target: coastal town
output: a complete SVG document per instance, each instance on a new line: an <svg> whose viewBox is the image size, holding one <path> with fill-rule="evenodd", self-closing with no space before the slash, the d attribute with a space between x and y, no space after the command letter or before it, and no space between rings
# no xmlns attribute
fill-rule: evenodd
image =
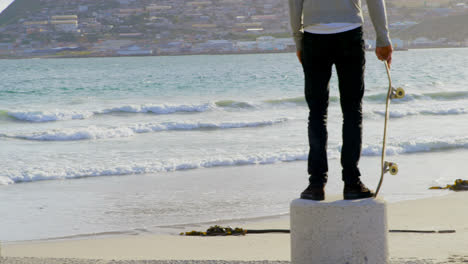
<svg viewBox="0 0 468 264"><path fill-rule="evenodd" d="M296 50L290 31L288 0L196 0L192 1L176 0L108 0L103 1L83 0L17 0L0 14L0 58L64 57L133 56L139 55L145 56L195 54L217 54L279 52L290 52ZM387 0L387 9L392 42L396 49L405 49L435 47L468 47L468 35L463 24L458 27L464 32L453 32L460 21L465 21L468 16L468 0L415 0L411 1L397 0ZM373 48L375 44L374 31L365 2L363 0L365 23L364 27L367 48ZM450 30L440 29L431 26L432 21L442 25L451 24ZM431 28L426 31L423 26Z"/></svg>

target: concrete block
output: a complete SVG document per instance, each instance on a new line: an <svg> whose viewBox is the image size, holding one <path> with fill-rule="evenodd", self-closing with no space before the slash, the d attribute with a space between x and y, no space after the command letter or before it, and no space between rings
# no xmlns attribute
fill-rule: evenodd
<svg viewBox="0 0 468 264"><path fill-rule="evenodd" d="M292 201L290 214L291 234L291 256L292 264L386 264L388 260L387 223L387 214L386 203L381 199L344 200L337 196L323 201L317 201L298 199Z"/></svg>

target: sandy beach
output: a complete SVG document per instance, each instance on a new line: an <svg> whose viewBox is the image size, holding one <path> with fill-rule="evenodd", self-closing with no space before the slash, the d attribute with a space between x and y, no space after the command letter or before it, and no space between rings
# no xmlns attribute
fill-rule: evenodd
<svg viewBox="0 0 468 264"><path fill-rule="evenodd" d="M290 259L290 234L254 234L232 237L191 237L179 236L178 232L193 230L203 230L210 225L206 225L177 227L167 234L118 235L103 237L92 237L43 241L16 242L2 245L2 264L23 263L29 264L50 263L153 263L245 263L255 261L264 261L260 263L287 263ZM394 203L388 205L389 229L436 230L456 230L456 233L446 234L388 233L391 263L468 263L468 203L467 205L468 193L459 192L439 197ZM254 229L278 228L285 229L290 228L288 215L274 218L250 220L219 224Z"/></svg>

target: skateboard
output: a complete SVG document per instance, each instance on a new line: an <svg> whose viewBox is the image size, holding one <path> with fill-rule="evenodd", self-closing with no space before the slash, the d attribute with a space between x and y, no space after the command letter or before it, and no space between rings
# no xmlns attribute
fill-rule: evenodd
<svg viewBox="0 0 468 264"><path fill-rule="evenodd" d="M377 197L378 194L383 182L384 176L388 171L392 175L396 175L398 172L398 165L393 162L389 162L385 161L386 149L387 132L389 117L389 107L391 99L401 99L405 97L405 92L403 88L395 88L392 86L392 82L389 65L385 60L384 62L388 78L389 83L388 94L387 92L386 103L385 114L384 129L382 146L381 163L381 175L374 197Z"/></svg>

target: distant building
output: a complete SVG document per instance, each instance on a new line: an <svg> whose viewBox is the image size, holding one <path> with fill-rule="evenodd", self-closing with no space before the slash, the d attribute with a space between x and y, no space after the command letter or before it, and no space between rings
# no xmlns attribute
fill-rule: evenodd
<svg viewBox="0 0 468 264"><path fill-rule="evenodd" d="M144 11L144 9L142 8L130 8L128 9L119 9L118 17L129 17L129 16L142 14Z"/></svg>
<svg viewBox="0 0 468 264"><path fill-rule="evenodd" d="M210 1L190 1L192 2L187 2L186 5L191 6L209 6L214 4Z"/></svg>
<svg viewBox="0 0 468 264"><path fill-rule="evenodd" d="M277 45L282 45L286 48L284 49L295 49L296 45L293 39L291 38L276 38L275 41L276 44L277 42Z"/></svg>
<svg viewBox="0 0 468 264"><path fill-rule="evenodd" d="M256 40L258 49L263 51L274 50L275 50L275 42L274 44L275 38L271 36L261 36L263 37L258 37Z"/></svg>
<svg viewBox="0 0 468 264"><path fill-rule="evenodd" d="M236 23L235 26L238 27L242 27L246 28L251 27L260 27L262 26L262 22L247 22L243 23Z"/></svg>
<svg viewBox="0 0 468 264"><path fill-rule="evenodd" d="M9 43L0 43L0 55L12 55L13 53L13 44Z"/></svg>
<svg viewBox="0 0 468 264"><path fill-rule="evenodd" d="M100 41L94 45L93 49L96 51L101 52L116 51L132 45L135 42L131 40L107 40L103 41Z"/></svg>
<svg viewBox="0 0 468 264"><path fill-rule="evenodd" d="M416 39L411 43L414 45L421 45L430 44L433 42L427 38L423 37L421 37Z"/></svg>
<svg viewBox="0 0 468 264"><path fill-rule="evenodd" d="M79 6L78 7L78 12L83 13L88 11L88 6L86 5L81 5Z"/></svg>
<svg viewBox="0 0 468 264"><path fill-rule="evenodd" d="M143 33L120 33L119 36L125 38L139 38L144 36Z"/></svg>
<svg viewBox="0 0 468 264"><path fill-rule="evenodd" d="M117 54L124 56L132 56L151 55L153 54L153 50L149 49L143 49L139 46L137 45L133 45L117 51Z"/></svg>
<svg viewBox="0 0 468 264"><path fill-rule="evenodd" d="M295 47L295 43L293 39L291 38L275 38L271 36L261 36L256 39L257 46L258 50L265 51L280 51Z"/></svg>
<svg viewBox="0 0 468 264"><path fill-rule="evenodd" d="M260 21L274 20L278 19L278 16L276 15L255 15L250 18L255 21L255 20Z"/></svg>
<svg viewBox="0 0 468 264"><path fill-rule="evenodd" d="M257 33L261 33L265 30L262 28L247 28L246 31L249 32Z"/></svg>
<svg viewBox="0 0 468 264"><path fill-rule="evenodd" d="M135 1L136 0L118 0L118 2L122 5L127 5Z"/></svg>
<svg viewBox="0 0 468 264"><path fill-rule="evenodd" d="M56 15L51 17L51 20L58 20L56 21L63 20L77 20L78 18L78 16L76 15Z"/></svg>
<svg viewBox="0 0 468 264"><path fill-rule="evenodd" d="M253 51L257 49L257 41L237 41L235 45L235 48L239 51Z"/></svg>
<svg viewBox="0 0 468 264"><path fill-rule="evenodd" d="M151 12L156 11L167 10L172 8L172 6L166 5L150 5L146 7L146 10Z"/></svg>
<svg viewBox="0 0 468 264"><path fill-rule="evenodd" d="M174 41L168 43L159 45L157 49L157 54L175 54L180 52L185 47L185 43L182 41Z"/></svg>
<svg viewBox="0 0 468 264"><path fill-rule="evenodd" d="M56 30L67 32L78 32L78 22L75 20L54 20L56 21L51 21L51 24L54 25Z"/></svg>
<svg viewBox="0 0 468 264"><path fill-rule="evenodd" d="M54 25L55 29L59 31L61 31L75 33L79 32L78 27L78 16L76 15L56 15L51 17L50 24Z"/></svg>
<svg viewBox="0 0 468 264"><path fill-rule="evenodd" d="M44 21L27 21L22 24L26 26L41 25L46 25L50 23L46 20L42 20Z"/></svg>
<svg viewBox="0 0 468 264"><path fill-rule="evenodd" d="M192 24L192 27L195 28L214 28L218 26L215 24Z"/></svg>
<svg viewBox="0 0 468 264"><path fill-rule="evenodd" d="M205 42L197 44L194 48L203 51L220 52L218 51L226 52L230 52L234 51L234 43L228 40L208 40Z"/></svg>

